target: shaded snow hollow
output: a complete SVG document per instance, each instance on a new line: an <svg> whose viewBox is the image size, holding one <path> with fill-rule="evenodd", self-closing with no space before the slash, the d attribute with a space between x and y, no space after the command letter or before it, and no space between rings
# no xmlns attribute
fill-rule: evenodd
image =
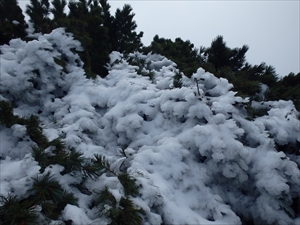
<svg viewBox="0 0 300 225"><path fill-rule="evenodd" d="M33 114L38 115L43 127L43 132L50 141L60 136L69 150L73 148L82 153L85 158L92 158L95 153L106 156L118 172L120 164L126 165L127 172L135 178L139 188L139 195L132 198L133 202L145 211L143 224L194 224L241 224L241 217L251 219L260 224L292 224L296 221L291 208L293 198L300 198L300 172L296 163L282 152L276 152L275 143L283 145L300 141L299 115L291 101L255 103L259 107L268 108L268 115L249 120L244 106L249 100L237 96L231 91L232 85L225 79L216 77L200 68L191 78L182 77L182 88L173 88L173 77L179 72L173 62L159 55L134 53L125 58L122 54L115 52L110 53L109 75L104 79L98 77L94 80L87 79L84 75L83 64L78 56L72 49L81 50L80 43L60 28L49 34L39 36L36 40L25 42L18 39L12 40L9 45L1 46L1 73L0 100L8 100L14 104L14 115L28 117ZM38 164L31 155L31 146L33 142L27 135L25 126L15 124L10 128L0 127L1 142L0 185L0 193L4 195L13 194L21 197L26 195L26 187L32 183L31 177L36 177L40 173ZM89 207L92 197L82 193L71 184L82 182L81 176L70 174L61 175L62 168L58 164L47 167L45 173L50 170L65 189L71 191L79 199L78 206L67 205L60 216L61 220L73 220L74 224L109 224L108 218L98 218L95 209ZM85 185L90 191L108 188L118 200L125 194L115 179L104 174L95 180L87 178ZM153 79L137 74L141 67L130 65L128 59L144 63L142 74L152 73ZM119 154L119 148L125 148L127 159ZM64 60L66 65L58 65L57 59Z"/></svg>

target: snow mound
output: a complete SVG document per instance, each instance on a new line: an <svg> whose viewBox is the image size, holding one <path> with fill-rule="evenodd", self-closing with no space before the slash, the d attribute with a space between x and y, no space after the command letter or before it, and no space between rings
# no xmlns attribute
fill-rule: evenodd
<svg viewBox="0 0 300 225"><path fill-rule="evenodd" d="M110 53L109 73L106 78L87 79L84 75L83 64L74 50L81 50L80 42L74 40L70 34L59 28L48 34L31 41L12 40L9 45L1 46L1 71L0 98L14 105L14 114L24 118L36 114L41 122L43 134L51 141L59 137L70 151L76 150L81 153L84 159L89 160L96 154L104 156L111 162L111 170L118 174L124 171L135 178L139 194L130 198L135 205L143 209L143 224L227 224L240 224L244 221L253 221L257 224L292 224L297 215L293 210L293 201L300 198L300 174L299 165L282 152L277 152L276 146L299 142L300 125L298 120L299 114L291 102L283 101L262 103L267 110L267 115L249 120L245 106L250 101L237 96L231 91L232 85L225 79L216 77L200 68L191 78L182 77L182 88L174 88L173 80L178 71L176 64L162 56L153 54L144 55L137 52L125 56L117 52ZM25 196L25 191L20 188L30 184L31 177L35 177L39 172L39 165L31 156L31 145L35 143L27 136L25 125L16 124L9 128L0 127L1 141L1 160L0 193L7 196L13 188L18 196ZM74 224L92 224L99 223L108 224L110 220L104 215L99 216L96 212L98 207L92 207L92 191L107 188L118 201L126 195L117 178L109 174L104 174L95 179L76 173L61 175L62 169L54 165L46 169L52 171L62 186L69 189L78 199L78 206L67 204L61 214L61 220L72 220ZM84 183L85 192L74 187L79 183Z"/></svg>

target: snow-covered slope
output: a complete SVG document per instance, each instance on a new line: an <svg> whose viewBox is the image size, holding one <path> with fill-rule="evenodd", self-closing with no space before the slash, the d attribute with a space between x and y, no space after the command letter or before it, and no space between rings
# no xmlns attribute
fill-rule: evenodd
<svg viewBox="0 0 300 225"><path fill-rule="evenodd" d="M292 103L286 101L253 103L253 107L266 109L267 113L263 116L249 119L245 106L250 100L238 97L230 90L232 86L226 79L218 78L200 68L191 78L182 77L182 88L174 88L173 77L179 72L176 68L176 64L161 55L134 53L126 58L118 52L111 52L111 62L108 66L109 74L105 79L88 80L85 76L80 59L74 50L81 50L81 45L61 28L27 43L17 39L11 41L9 46L1 46L1 73L0 100L9 101L14 108L14 115L26 118L36 114L41 122L43 134L51 141L59 137L64 142L68 151L78 151L86 161L94 158L96 154L106 158L110 164L110 170L97 177L90 177L81 171L63 172L63 165L51 164L42 173L41 166L32 155L32 147L36 144L30 139L25 125L15 124L10 127L0 126L1 143L0 182L0 193L5 196L15 195L20 199L26 198L34 178L49 171L62 187L75 195L78 199L78 206L67 204L56 221L73 220L73 224L107 224L111 222L108 213L109 207L104 208L101 215L97 214L99 207L92 204L98 191L107 189L120 204L122 197L130 198L136 207L144 210L140 215L144 224L240 224L247 221L253 221L257 224L293 224L296 220L293 203L300 198L300 171L297 165L298 157L289 158L282 152L277 152L275 144L284 145L300 142L300 132L299 115ZM123 173L130 174L138 187L138 194L128 196L118 176ZM78 185L84 187L86 191L79 190ZM51 146L44 151L51 152Z"/></svg>

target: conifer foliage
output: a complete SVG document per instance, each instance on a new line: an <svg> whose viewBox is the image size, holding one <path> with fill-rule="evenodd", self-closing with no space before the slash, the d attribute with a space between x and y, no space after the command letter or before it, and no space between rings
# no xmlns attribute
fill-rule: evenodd
<svg viewBox="0 0 300 225"><path fill-rule="evenodd" d="M230 49L230 48L226 46L226 44L223 39L223 36L217 36L212 42L210 47L205 49L204 51L204 55L207 59L206 62L211 64L213 65L216 72L220 71L221 68L226 67L230 67L233 71L237 71L241 69L244 65L245 61L245 54L248 50L248 46L245 45L241 48Z"/></svg>
<svg viewBox="0 0 300 225"><path fill-rule="evenodd" d="M113 44L112 50L127 53L131 53L135 51L138 51L142 47L141 38L143 35L143 31L138 34L134 30L138 27L133 19L133 18L135 14L132 11L132 6L125 4L122 10L118 9L117 9L113 23L113 27L114 31L115 41Z"/></svg>
<svg viewBox="0 0 300 225"><path fill-rule="evenodd" d="M73 33L75 38L80 41L83 46L84 50L80 55L85 64L84 65L87 77L95 78L96 74L104 77L108 74L105 67L109 60L108 56L111 51L118 51L128 53L139 50L142 46L141 39L143 32L138 33L134 30L137 28L136 22L133 20L134 14L130 5L124 5L123 9L118 9L113 17L110 13L110 6L106 0L89 0L69 1L68 5L69 11L68 16L65 12L65 8L68 3L64 0L53 0L51 9L49 0L32 0L27 7L26 13L30 16L30 21L34 24L35 32L48 33L55 28L62 27L66 27L68 31ZM52 12L53 19L49 19Z"/></svg>
<svg viewBox="0 0 300 225"><path fill-rule="evenodd" d="M147 53L151 52L166 56L168 58L176 62L177 66L187 77L191 77L191 76L198 68L201 63L202 59L198 53L198 49L195 49L193 44L189 41L184 41L180 38L176 38L174 42L170 39L160 38L157 34L153 39L153 40L150 46L143 48L143 52Z"/></svg>
<svg viewBox="0 0 300 225"><path fill-rule="evenodd" d="M1 11L0 18L0 45L7 44L12 39L19 38L24 39L26 36L26 31L27 25L25 21L25 18L20 7L19 6L17 0L1 0L0 3L0 13Z"/></svg>
<svg viewBox="0 0 300 225"><path fill-rule="evenodd" d="M40 32L44 34L45 33L49 33L53 30L52 29L51 21L49 17L50 13L50 5L49 0L30 0L30 5L26 5L26 13L29 15L30 19L29 21L33 23L35 31L35 32L39 33Z"/></svg>

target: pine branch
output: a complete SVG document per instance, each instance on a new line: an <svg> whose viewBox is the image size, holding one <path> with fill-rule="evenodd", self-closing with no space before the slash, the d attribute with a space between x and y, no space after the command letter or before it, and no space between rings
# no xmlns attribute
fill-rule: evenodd
<svg viewBox="0 0 300 225"><path fill-rule="evenodd" d="M118 151L121 155L122 156L128 158L128 156L127 156L125 151L127 147L125 148L119 148Z"/></svg>
<svg viewBox="0 0 300 225"><path fill-rule="evenodd" d="M55 139L50 142L49 141L49 145L57 147L56 148L54 152L55 153L57 153L65 150L66 147L64 142L59 138L57 138Z"/></svg>
<svg viewBox="0 0 300 225"><path fill-rule="evenodd" d="M100 217L104 215L108 216L112 221L109 225L140 225L142 221L142 219L140 215L146 213L141 209L136 208L132 201L128 198L121 198L120 202L117 202L115 198L112 194L108 189L107 186L105 189L100 192L96 192L97 196L95 201L94 204L100 206L98 213Z"/></svg>
<svg viewBox="0 0 300 225"><path fill-rule="evenodd" d="M124 189L124 192L126 196L130 195L132 196L136 196L138 193L138 187L136 186L135 179L128 174L126 173L119 175L118 178Z"/></svg>
<svg viewBox="0 0 300 225"><path fill-rule="evenodd" d="M82 158L82 153L78 152L74 150L75 151L72 151L68 154L64 154L61 161L62 163L61 165L65 167L65 170L61 173L63 174L70 173L68 172L75 171L81 171L82 169L82 165L84 161L83 156Z"/></svg>
<svg viewBox="0 0 300 225"><path fill-rule="evenodd" d="M108 189L107 186L105 189L99 192L96 192L97 197L96 198L94 202L95 205L100 205L100 210L97 212L102 215L105 204L106 205L110 205L108 206L113 207L117 205L117 202L115 198L112 194Z"/></svg>
<svg viewBox="0 0 300 225"><path fill-rule="evenodd" d="M111 168L110 165L109 161L105 159L105 156L100 156L102 155L95 154L94 159L92 159L92 161L97 168L98 166L98 170L102 175L105 172L109 172L116 176L118 176L115 172L110 169Z"/></svg>
<svg viewBox="0 0 300 225"><path fill-rule="evenodd" d="M37 224L38 216L36 211L32 210L32 206L31 202L26 200L20 201L14 196L10 196L6 197L2 195L0 195L0 224L24 224L33 225Z"/></svg>
<svg viewBox="0 0 300 225"><path fill-rule="evenodd" d="M112 209L111 211L110 218L112 219L112 223L111 221L110 225L138 225L142 224L143 218L139 215L144 214L144 211L142 209L138 209L136 208L131 200L127 198L124 198L122 197L119 203L119 207L118 210Z"/></svg>
<svg viewBox="0 0 300 225"><path fill-rule="evenodd" d="M4 126L9 128L17 122L18 117L13 115L13 108L9 102L4 101L0 101L0 124L4 125Z"/></svg>
<svg viewBox="0 0 300 225"><path fill-rule="evenodd" d="M38 163L41 168L41 173L43 173L46 167L50 165L51 163L50 156L49 154L45 152L45 150L38 147L32 146L32 148L33 154L32 154L34 158Z"/></svg>
<svg viewBox="0 0 300 225"><path fill-rule="evenodd" d="M42 149L46 149L49 145L48 139L46 137L42 132L42 128L39 125L40 122L37 116L31 115L31 116L27 121L26 125L27 129L27 133L33 141L37 143L38 146Z"/></svg>
<svg viewBox="0 0 300 225"><path fill-rule="evenodd" d="M84 175L92 179L96 179L94 178L98 177L102 175L101 168L99 171L99 166L94 164L95 163L87 162L89 163L85 163L82 167L82 171Z"/></svg>
<svg viewBox="0 0 300 225"><path fill-rule="evenodd" d="M39 204L48 200L50 200L54 202L55 203L59 203L61 200L63 196L64 191L61 187L58 181L56 181L53 177L50 172L47 172L46 174L36 178L32 178L34 181L32 187L27 192L32 193L31 197L33 201L37 204Z"/></svg>

